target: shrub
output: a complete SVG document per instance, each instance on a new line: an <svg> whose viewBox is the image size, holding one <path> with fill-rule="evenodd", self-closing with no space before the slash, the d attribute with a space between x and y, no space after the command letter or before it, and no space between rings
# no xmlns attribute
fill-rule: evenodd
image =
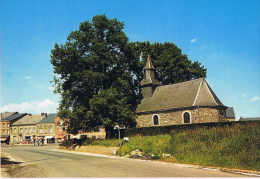
<svg viewBox="0 0 260 179"><path fill-rule="evenodd" d="M67 149L73 147L73 149L77 146L82 146L82 144L88 140L90 139L85 138L87 139L80 139L72 138L74 139L67 140L63 142L60 144L59 145L59 146L63 146Z"/></svg>

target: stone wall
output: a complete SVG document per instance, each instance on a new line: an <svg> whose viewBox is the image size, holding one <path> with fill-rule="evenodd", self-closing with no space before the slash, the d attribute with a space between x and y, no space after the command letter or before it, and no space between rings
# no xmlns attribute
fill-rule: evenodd
<svg viewBox="0 0 260 179"><path fill-rule="evenodd" d="M137 120L137 127L141 127L154 126L153 123L153 116L158 114L159 118L159 125L170 125L183 124L183 115L186 111L190 114L191 118L191 123L196 123L215 122L222 122L227 121L225 117L221 116L219 109L211 108L195 108L197 109L184 110L180 110L168 112L163 112L150 114L146 114L138 115Z"/></svg>

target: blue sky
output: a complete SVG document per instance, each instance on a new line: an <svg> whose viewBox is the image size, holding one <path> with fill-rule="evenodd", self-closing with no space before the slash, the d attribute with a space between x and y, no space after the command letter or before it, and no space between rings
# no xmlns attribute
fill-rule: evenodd
<svg viewBox="0 0 260 179"><path fill-rule="evenodd" d="M247 117L260 117L260 1L249 0L226 0L210 1L206 0L188 1L179 0L175 1L151 0L128 1L124 0L108 1L91 1L39 0L33 1L21 0L17 1L9 0L0 0L1 32L1 111L14 111L35 113L46 112L56 112L59 96L53 94L50 82L53 78L53 71L50 61L50 53L55 43L64 43L68 34L73 30L77 30L80 22L91 19L94 15L105 14L110 18L116 18L125 24L125 32L131 41L170 42L174 43L193 61L199 61L208 69L207 80L210 85L223 103L227 106L234 107L237 120L240 116Z"/></svg>

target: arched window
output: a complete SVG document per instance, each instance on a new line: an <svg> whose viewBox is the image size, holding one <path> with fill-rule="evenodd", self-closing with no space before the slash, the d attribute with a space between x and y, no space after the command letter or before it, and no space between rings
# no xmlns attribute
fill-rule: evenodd
<svg viewBox="0 0 260 179"><path fill-rule="evenodd" d="M159 125L159 116L158 115L154 115L153 118L153 124L155 125Z"/></svg>
<svg viewBox="0 0 260 179"><path fill-rule="evenodd" d="M186 111L183 115L183 122L186 123L191 123L190 114L187 112Z"/></svg>

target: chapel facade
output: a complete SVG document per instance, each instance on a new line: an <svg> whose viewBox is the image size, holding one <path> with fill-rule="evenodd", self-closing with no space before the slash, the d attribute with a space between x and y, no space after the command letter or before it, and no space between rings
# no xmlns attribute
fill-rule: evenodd
<svg viewBox="0 0 260 179"><path fill-rule="evenodd" d="M226 116L226 111L228 107L222 104L222 103L210 87L204 78L201 78L184 82L168 85L162 85L156 78L155 73L155 69L152 64L150 56L148 56L145 68L144 69L144 78L140 84L141 91L143 98L138 106L136 111L137 115L137 127L155 126L164 125L189 124L192 123L219 122L224 122L229 120Z"/></svg>

